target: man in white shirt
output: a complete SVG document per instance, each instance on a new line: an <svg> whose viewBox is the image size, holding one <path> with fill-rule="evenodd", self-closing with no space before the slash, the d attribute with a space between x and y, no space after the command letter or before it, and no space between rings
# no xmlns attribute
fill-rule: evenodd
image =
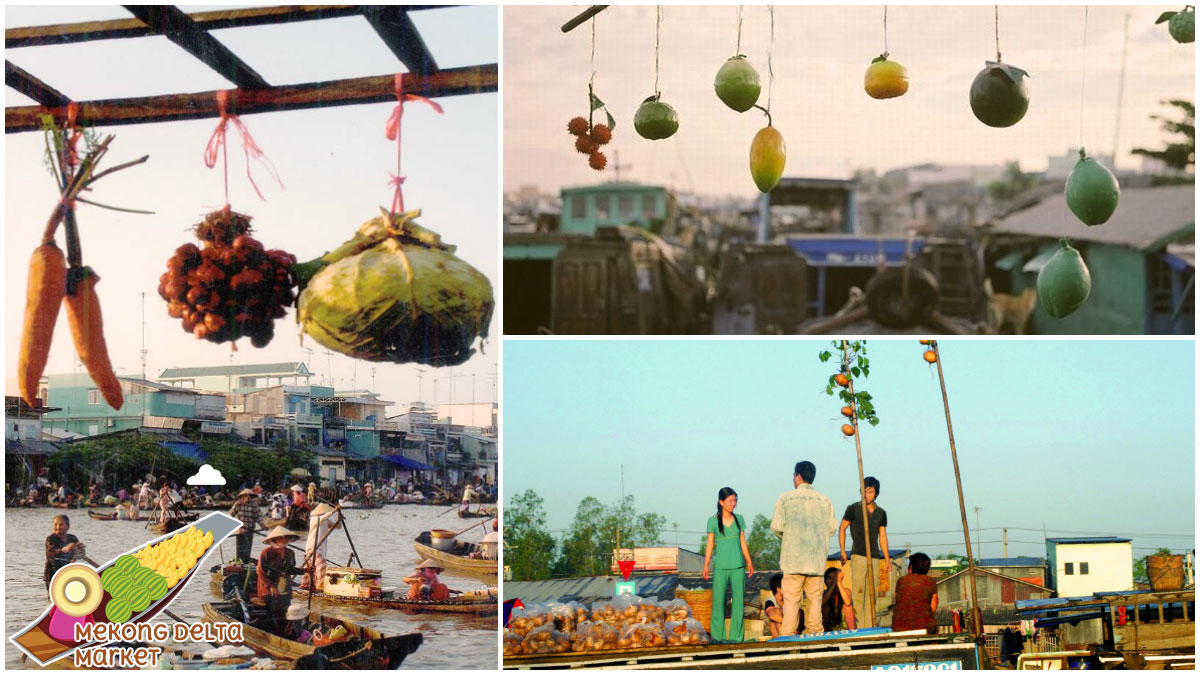
<svg viewBox="0 0 1200 675"><path fill-rule="evenodd" d="M783 575L784 622L781 631L781 635L795 635L799 628L799 607L803 595L805 602L805 634L823 633L821 606L824 576L829 539L837 530L837 522L831 500L811 487L816 471L815 464L803 460L795 465L793 480L795 489L780 496L777 501L770 529L782 538L780 557L780 568Z"/></svg>

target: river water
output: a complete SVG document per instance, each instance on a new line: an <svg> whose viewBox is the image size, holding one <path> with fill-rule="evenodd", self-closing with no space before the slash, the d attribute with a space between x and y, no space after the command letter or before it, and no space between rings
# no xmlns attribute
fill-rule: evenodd
<svg viewBox="0 0 1200 675"><path fill-rule="evenodd" d="M67 512L71 521L70 531L85 544L88 556L100 564L157 536L147 531L143 522L91 520L83 509L5 509L4 643L6 668L24 668L20 653L7 638L40 615L48 603L43 576L45 539L50 533L53 516ZM325 612L371 626L388 635L421 632L425 638L421 647L404 661L403 669L497 669L497 630L499 618L433 614L411 615L400 611L328 604L321 606ZM437 528L458 531L472 523L441 507L414 505L387 505L383 509L347 511L347 528L365 567L383 569L383 585L403 588L400 579L410 573L419 561L411 543L422 531ZM199 621L202 603L220 600L210 589L208 573L198 573L172 604L170 610L186 619ZM331 564L344 564L351 552L346 536L336 530L328 539L328 558ZM201 563L205 571L218 562L234 559L235 546L232 536ZM492 582L456 577L448 571L440 576L452 589L464 591L481 588ZM463 540L478 541L483 538L482 525L461 535ZM263 546L259 539L253 549L255 557Z"/></svg>

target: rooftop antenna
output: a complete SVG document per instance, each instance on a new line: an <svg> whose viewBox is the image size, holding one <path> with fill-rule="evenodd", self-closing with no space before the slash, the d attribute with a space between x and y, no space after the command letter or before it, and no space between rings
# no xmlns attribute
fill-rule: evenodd
<svg viewBox="0 0 1200 675"><path fill-rule="evenodd" d="M141 354L141 379L146 381L146 359L148 352L145 347L145 292L141 292L141 312L142 320L141 343L140 356Z"/></svg>
<svg viewBox="0 0 1200 675"><path fill-rule="evenodd" d="M313 349L305 347L303 351L307 352L307 357L306 366L311 369L311 360Z"/></svg>
<svg viewBox="0 0 1200 675"><path fill-rule="evenodd" d="M375 384L376 366L373 365L371 368L371 390L373 394L375 390Z"/></svg>
<svg viewBox="0 0 1200 675"><path fill-rule="evenodd" d="M327 357L327 362L326 385L329 386L332 382L332 378L331 371L332 373L331 360L332 352L329 350L324 350Z"/></svg>
<svg viewBox="0 0 1200 675"><path fill-rule="evenodd" d="M614 182L619 183L621 180L621 169L623 168L627 169L632 168L631 165L625 164L621 164L619 158L619 150L614 150L613 154L614 156L612 167L614 171Z"/></svg>
<svg viewBox="0 0 1200 675"><path fill-rule="evenodd" d="M979 514L982 508L977 506L973 508L977 518L977 526L976 537L979 542L979 549L978 554L980 561L983 558L982 553L982 544L979 521Z"/></svg>
<svg viewBox="0 0 1200 675"><path fill-rule="evenodd" d="M1116 172L1116 164L1121 115L1126 71L1128 38L1130 14L1127 12L1125 15L1123 43L1120 73L1118 87L1114 127L1112 149L1112 170Z"/></svg>

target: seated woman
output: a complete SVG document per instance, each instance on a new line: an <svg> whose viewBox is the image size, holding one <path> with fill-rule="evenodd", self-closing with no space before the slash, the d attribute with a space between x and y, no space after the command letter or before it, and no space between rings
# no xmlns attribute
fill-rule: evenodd
<svg viewBox="0 0 1200 675"><path fill-rule="evenodd" d="M444 584L440 583L437 575L445 570L440 565L432 560L424 560L417 565L415 573L401 580L409 585L409 592L407 598L411 600L444 601L448 599L450 595L448 587Z"/></svg>
<svg viewBox="0 0 1200 675"><path fill-rule="evenodd" d="M306 623L309 613L305 605L298 603L294 603L288 606L286 613L286 619L280 637L307 645L312 640L312 635L306 627Z"/></svg>
<svg viewBox="0 0 1200 675"><path fill-rule="evenodd" d="M826 587L821 602L823 628L826 632L843 629L852 630L856 629L856 623L850 590L846 585L843 570L837 567L831 567L826 570L824 577Z"/></svg>
<svg viewBox="0 0 1200 675"><path fill-rule="evenodd" d="M783 574L779 573L772 576L769 582L769 589L773 595L764 604L764 614L766 618L768 633L771 637L778 637L781 633L783 618L783 597L781 587Z"/></svg>
<svg viewBox="0 0 1200 675"><path fill-rule="evenodd" d="M938 633L938 626L935 614L938 603L935 581L927 575L931 565L930 557L922 553L914 553L909 558L908 574L898 580L895 595L896 599L892 625L893 632L925 629L931 634Z"/></svg>

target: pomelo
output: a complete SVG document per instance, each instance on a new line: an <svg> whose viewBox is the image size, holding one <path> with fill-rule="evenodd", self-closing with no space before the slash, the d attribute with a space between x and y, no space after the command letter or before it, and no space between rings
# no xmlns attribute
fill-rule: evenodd
<svg viewBox="0 0 1200 675"><path fill-rule="evenodd" d="M1037 289L1038 299L1044 310L1053 318L1062 318L1074 312L1087 300L1091 286L1090 273L1078 251L1072 247L1063 238L1060 242L1061 249L1040 269L1037 279Z"/></svg>
<svg viewBox="0 0 1200 675"><path fill-rule="evenodd" d="M657 95L648 98L641 104L635 114L634 121L634 127L638 134L649 140L658 140L665 139L673 135L679 128L678 116L673 107L666 103L660 101Z"/></svg>
<svg viewBox="0 0 1200 675"><path fill-rule="evenodd" d="M745 112L755 105L761 93L761 84L759 74L743 55L737 55L727 60L719 70L715 78L714 85L716 93L719 99L732 109L739 112Z"/></svg>
<svg viewBox="0 0 1200 675"><path fill-rule="evenodd" d="M1081 150L1079 159L1067 179L1065 190L1066 198L1069 208L1081 221L1090 226L1102 224L1108 221L1118 206L1120 189L1116 178L1109 170L1094 159L1088 156Z"/></svg>

